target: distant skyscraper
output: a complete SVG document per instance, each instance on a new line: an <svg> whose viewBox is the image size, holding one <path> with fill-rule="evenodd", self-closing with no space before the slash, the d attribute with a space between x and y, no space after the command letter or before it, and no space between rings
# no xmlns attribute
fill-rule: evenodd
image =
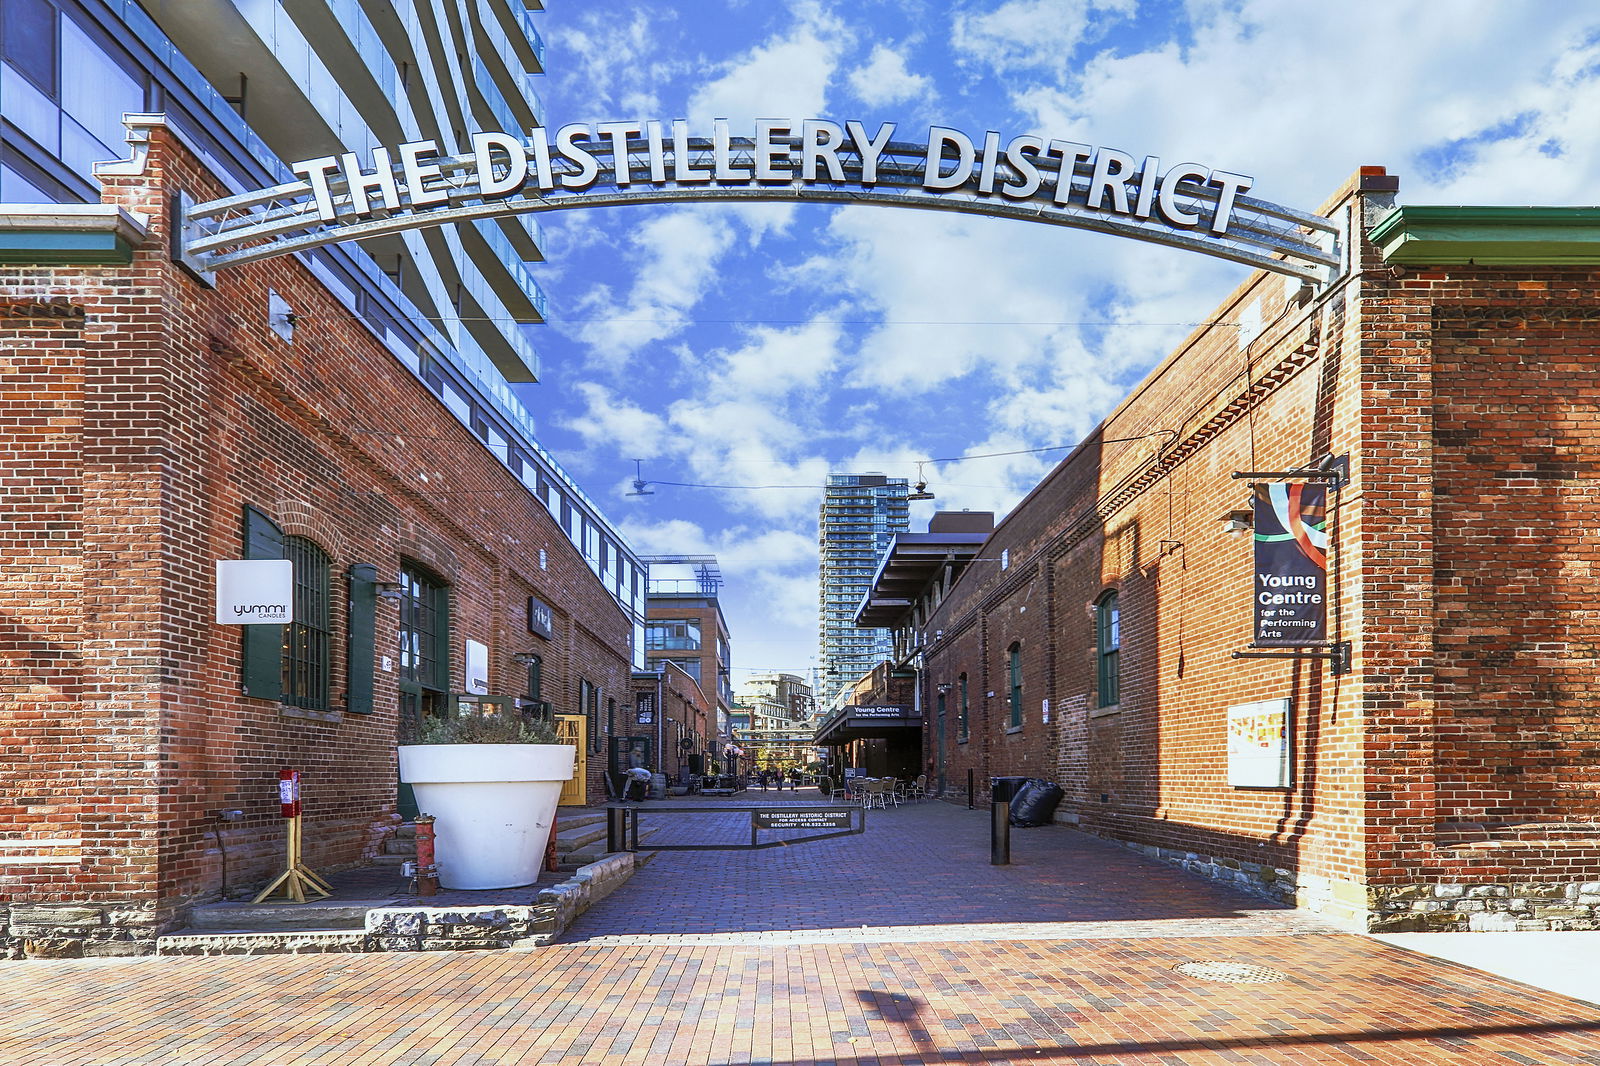
<svg viewBox="0 0 1600 1066"><path fill-rule="evenodd" d="M908 481L877 474L830 474L819 514L820 583L819 604L819 664L816 700L820 711L829 707L841 691L893 654L890 630L857 628L852 619L868 589L878 563L895 533L908 531Z"/></svg>

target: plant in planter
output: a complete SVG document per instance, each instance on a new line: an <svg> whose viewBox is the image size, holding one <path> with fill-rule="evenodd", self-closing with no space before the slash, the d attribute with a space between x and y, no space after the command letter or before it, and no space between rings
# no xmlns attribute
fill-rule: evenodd
<svg viewBox="0 0 1600 1066"><path fill-rule="evenodd" d="M485 889L515 887L533 883L538 878L563 783L573 778L576 750L571 744L557 744L553 728L545 722L475 709L454 716L426 719L416 734L416 741L398 747L400 778L413 786L420 810L435 817L436 861L441 886L451 889Z"/></svg>

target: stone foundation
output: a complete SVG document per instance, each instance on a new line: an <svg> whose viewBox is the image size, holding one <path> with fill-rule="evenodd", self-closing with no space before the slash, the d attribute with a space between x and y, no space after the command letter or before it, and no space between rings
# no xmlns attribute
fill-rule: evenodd
<svg viewBox="0 0 1600 1066"><path fill-rule="evenodd" d="M22 904L0 905L0 956L7 959L104 957L142 955L153 952L161 920L154 908L121 902L108 904Z"/></svg>
<svg viewBox="0 0 1600 1066"><path fill-rule="evenodd" d="M1435 883L1370 888L1282 868L1127 841L1114 841L1134 851L1266 898L1316 913L1320 916L1365 932L1564 931L1600 930L1600 882Z"/></svg>
<svg viewBox="0 0 1600 1066"><path fill-rule="evenodd" d="M1451 931L1559 931L1600 929L1600 882L1561 883L1545 882L1426 884L1370 888L1370 932Z"/></svg>

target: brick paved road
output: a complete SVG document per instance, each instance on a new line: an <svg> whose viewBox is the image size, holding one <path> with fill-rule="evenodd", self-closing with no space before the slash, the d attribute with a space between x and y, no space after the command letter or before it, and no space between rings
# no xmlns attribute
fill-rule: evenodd
<svg viewBox="0 0 1600 1066"><path fill-rule="evenodd" d="M623 943L647 935L677 934L697 942L809 942L835 940L967 939L994 936L1039 938L1332 932L1334 927L1268 901L1200 879L1111 843L1057 826L1011 830L1011 866L990 866L989 813L929 802L869 813L866 833L763 851L661 852L605 905L580 918L565 939ZM748 815L655 813L645 804L640 827L664 826L648 843L718 840L749 842ZM740 797L749 806L796 804L792 793ZM719 897L698 887L708 883L732 888Z"/></svg>
<svg viewBox="0 0 1600 1066"><path fill-rule="evenodd" d="M0 1063L39 1066L323 1066L570 1066L598 1064L785 1066L1045 1063L1072 1066L1342 1064L1600 1066L1600 1009L1354 936L1313 931L1315 924L1167 872L1058 829L1016 838L1017 867L1002 872L961 860L983 836L961 823L983 816L912 808L883 817L882 873L849 877L836 865L855 841L780 850L773 866L740 867L732 856L708 862L665 855L572 931L578 940L533 952L90 960L0 964ZM795 907L814 943L775 943L751 898L775 886L812 897L842 888L829 902ZM1187 962L1233 962L1273 981L1241 985L1186 975L1173 968ZM692 931L681 896L728 901L714 933ZM686 928L641 944L642 914L653 910ZM835 924L846 913L866 913L886 927L851 930ZM894 904L874 900L862 884L897 889ZM1049 915L1015 916L1019 894ZM1027 939L992 939L1015 928ZM922 942L894 942L910 929Z"/></svg>

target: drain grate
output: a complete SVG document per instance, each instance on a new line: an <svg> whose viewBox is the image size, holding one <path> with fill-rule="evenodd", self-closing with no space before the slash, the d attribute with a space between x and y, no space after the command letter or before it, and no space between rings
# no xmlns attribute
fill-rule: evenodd
<svg viewBox="0 0 1600 1066"><path fill-rule="evenodd" d="M1174 965L1172 969L1186 976L1202 980L1245 984L1268 983L1286 980L1288 975L1269 967L1252 964L1224 961L1192 961Z"/></svg>

